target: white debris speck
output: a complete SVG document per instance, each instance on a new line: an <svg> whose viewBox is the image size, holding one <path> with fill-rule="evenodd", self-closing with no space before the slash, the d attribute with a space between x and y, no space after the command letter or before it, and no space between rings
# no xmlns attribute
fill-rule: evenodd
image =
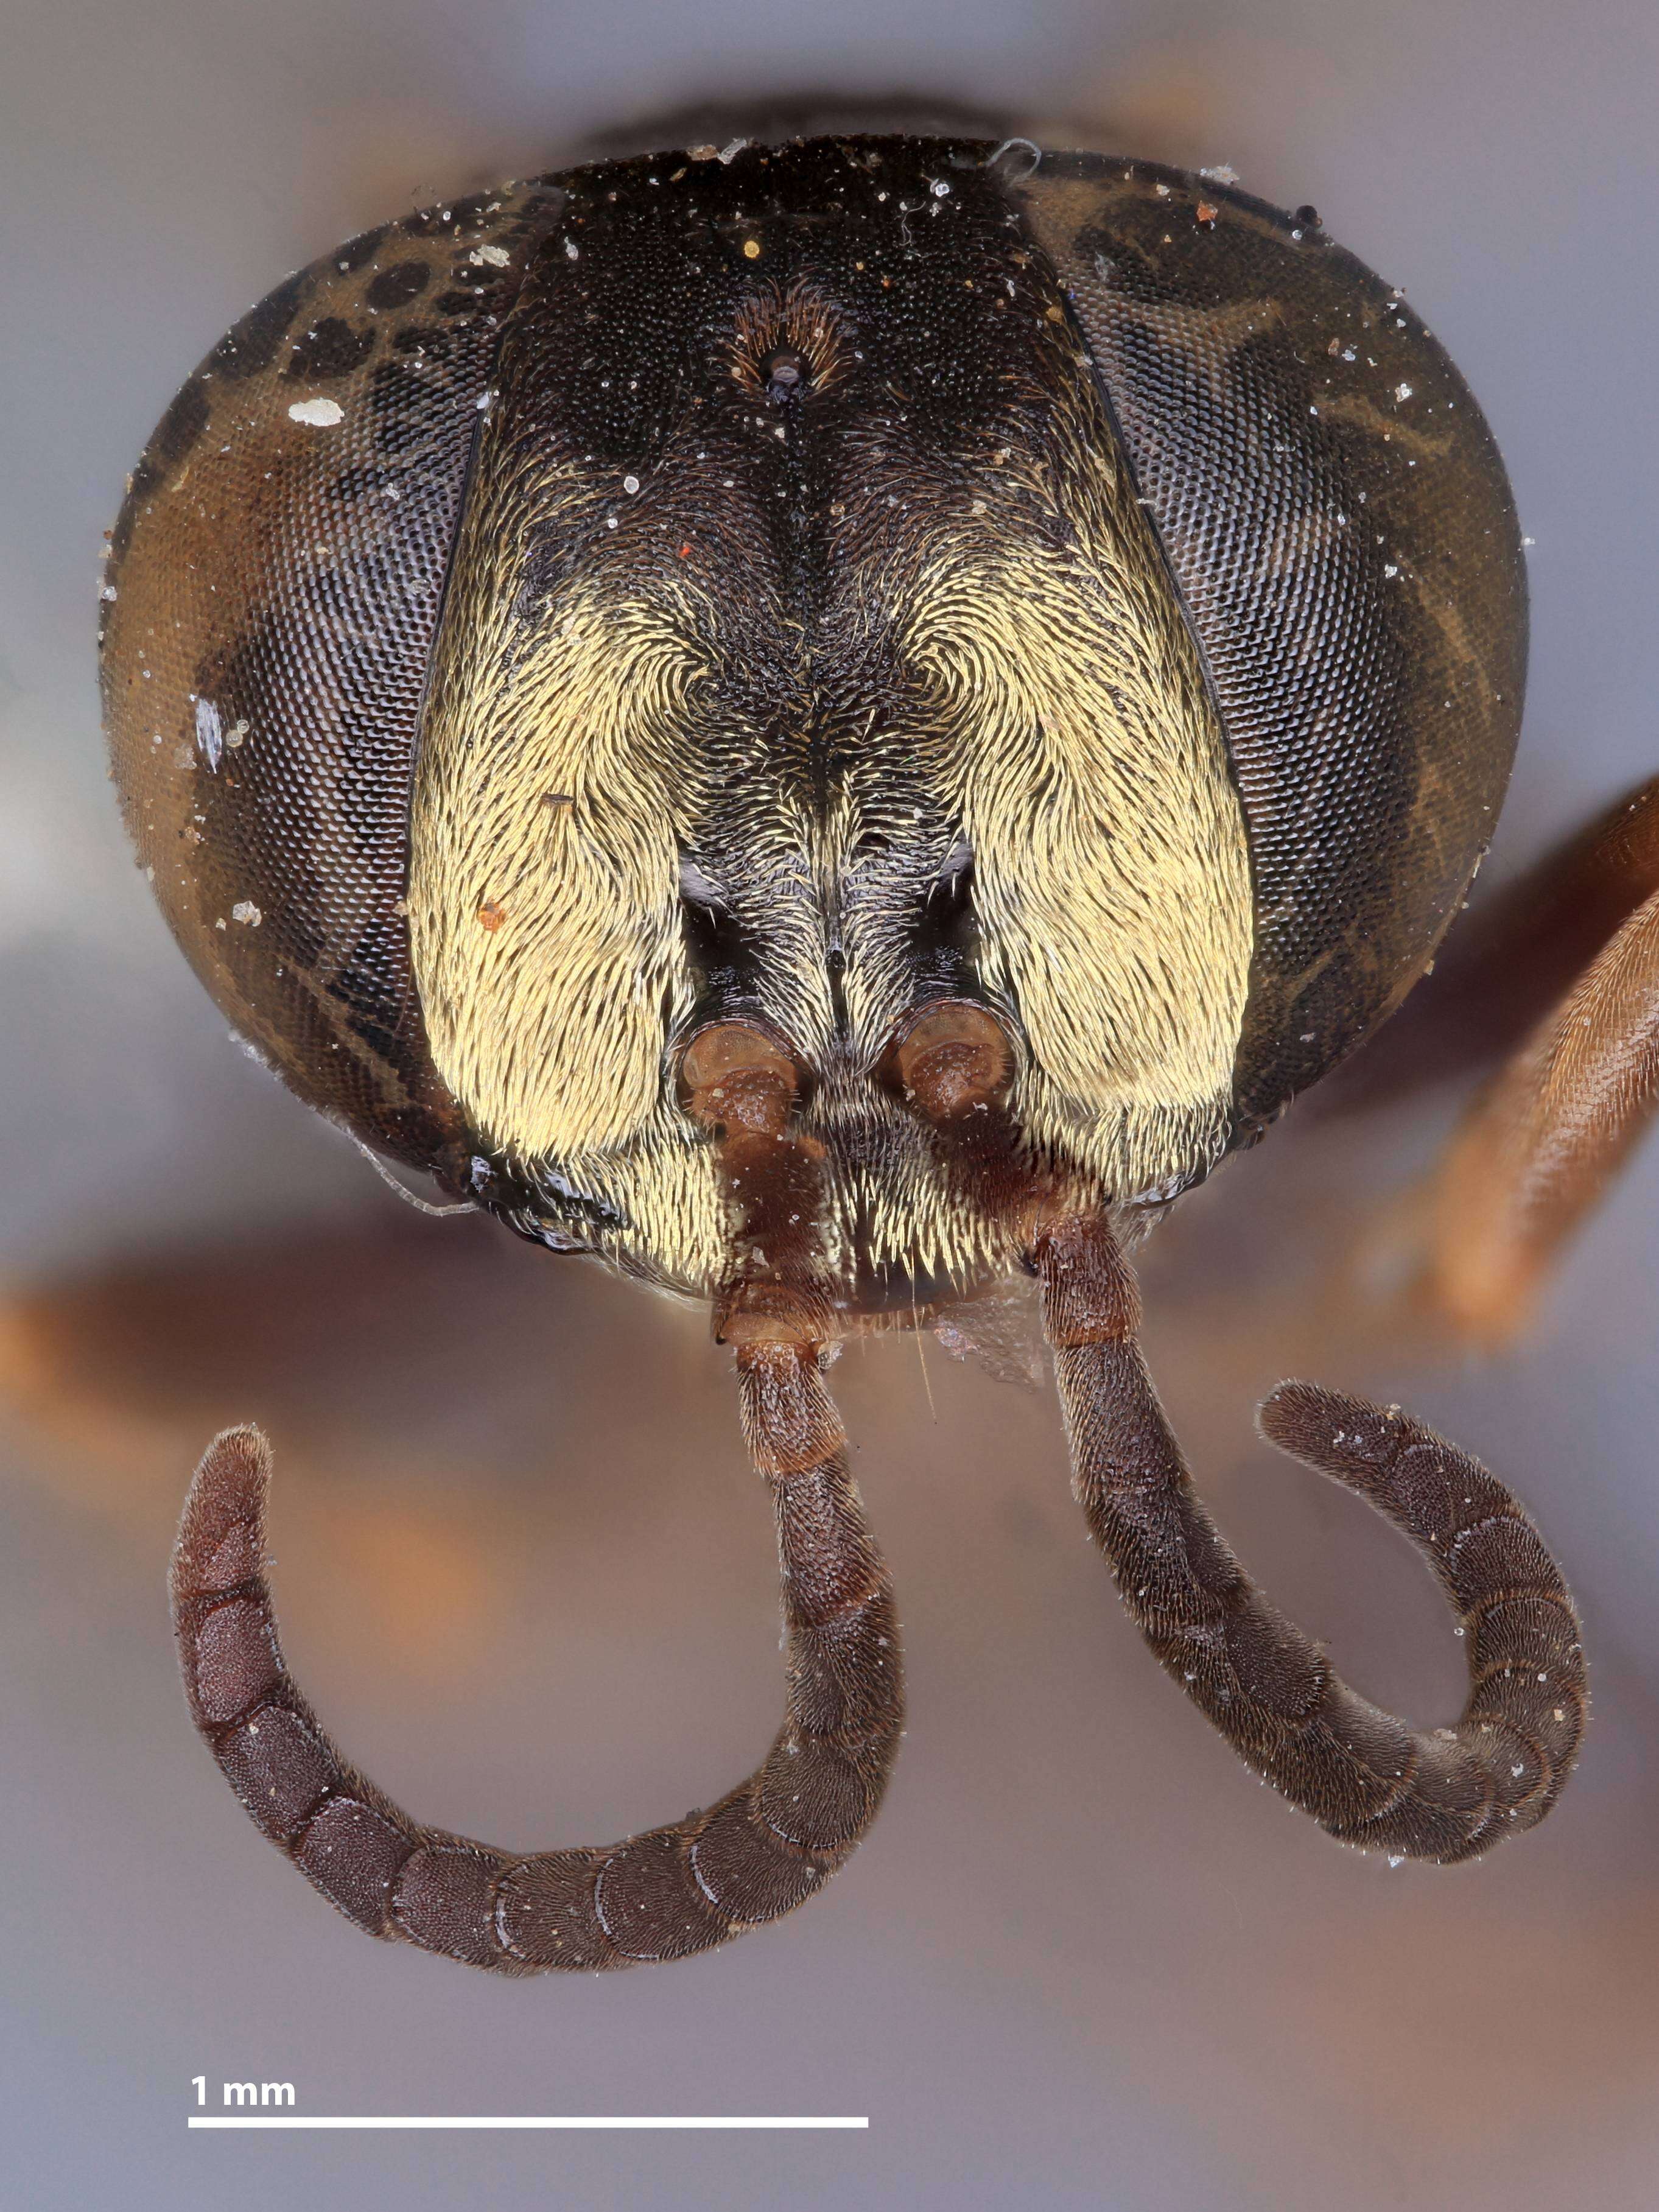
<svg viewBox="0 0 1659 2212"><path fill-rule="evenodd" d="M478 397L475 403L476 410L482 414L487 414L490 410L497 395L494 388L486 388Z"/></svg>
<svg viewBox="0 0 1659 2212"><path fill-rule="evenodd" d="M617 529L618 524L617 518L614 514L606 517L606 526L612 530Z"/></svg>
<svg viewBox="0 0 1659 2212"><path fill-rule="evenodd" d="M631 495L638 493L640 489L640 478L631 474L624 476L623 482L623 491Z"/></svg>
<svg viewBox="0 0 1659 2212"><path fill-rule="evenodd" d="M473 248L468 258L470 262L476 265L487 265L497 268L506 267L511 258L507 250L498 245L484 245Z"/></svg>
<svg viewBox="0 0 1659 2212"><path fill-rule="evenodd" d="M722 165L728 165L749 143L745 137L735 137L718 151L717 158Z"/></svg>
<svg viewBox="0 0 1659 2212"><path fill-rule="evenodd" d="M1394 395L1397 402L1402 402L1413 397L1413 388L1409 383L1402 382L1395 385Z"/></svg>
<svg viewBox="0 0 1659 2212"><path fill-rule="evenodd" d="M114 602L117 598L117 588L112 585L106 584L101 587L100 598L106 602Z"/></svg>
<svg viewBox="0 0 1659 2212"><path fill-rule="evenodd" d="M337 426L343 418L343 410L337 401L324 397L295 402L287 410L289 419L313 427L327 428Z"/></svg>
<svg viewBox="0 0 1659 2212"><path fill-rule="evenodd" d="M931 191L936 198L943 198L950 195L951 188L948 181L935 179L931 182Z"/></svg>
<svg viewBox="0 0 1659 2212"><path fill-rule="evenodd" d="M564 240L566 256L573 261L579 258L579 249L574 240L568 238Z"/></svg>
<svg viewBox="0 0 1659 2212"><path fill-rule="evenodd" d="M1384 563L1383 572L1384 577L1391 580L1398 576L1400 570L1397 563Z"/></svg>
<svg viewBox="0 0 1659 2212"><path fill-rule="evenodd" d="M1396 1869L1404 1863L1404 1855L1387 1854L1387 1864L1392 1869Z"/></svg>
<svg viewBox="0 0 1659 2212"><path fill-rule="evenodd" d="M251 901L243 900L234 904L231 910L231 918L237 922L250 927L258 927L263 921L262 910Z"/></svg>
<svg viewBox="0 0 1659 2212"><path fill-rule="evenodd" d="M217 772L222 757L223 744L223 731L222 717L216 706L208 699L199 697L196 700L194 713L196 740L198 750L211 771Z"/></svg>
<svg viewBox="0 0 1659 2212"><path fill-rule="evenodd" d="M1528 535L1523 535L1520 541L1522 549L1533 547L1536 542L1534 538ZM113 592L106 592L106 596L113 597Z"/></svg>
<svg viewBox="0 0 1659 2212"><path fill-rule="evenodd" d="M243 744L250 728L249 721L245 718L240 718L224 734L224 741L228 749L237 749Z"/></svg>
<svg viewBox="0 0 1659 2212"><path fill-rule="evenodd" d="M1222 164L1200 168L1199 173L1203 179L1227 186L1237 185L1240 180L1239 174L1231 165Z"/></svg>

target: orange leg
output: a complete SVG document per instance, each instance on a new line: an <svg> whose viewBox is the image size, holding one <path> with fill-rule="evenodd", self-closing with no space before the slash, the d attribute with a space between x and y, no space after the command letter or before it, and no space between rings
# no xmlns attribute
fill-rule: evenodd
<svg viewBox="0 0 1659 2212"><path fill-rule="evenodd" d="M1450 1076L1490 1067L1515 1049L1570 990L1622 924L1659 886L1659 776L1632 791L1541 858L1521 877L1456 925L1433 965L1398 1012L1354 1059L1315 1096L1333 1107L1366 1109L1395 1096Z"/></svg>
<svg viewBox="0 0 1659 2212"><path fill-rule="evenodd" d="M1427 1283L1435 1301L1473 1340L1499 1342L1522 1326L1553 1258L1601 1194L1651 1116L1659 1092L1659 892L1655 892L1623 922L1564 998L1471 1106L1451 1141L1434 1183Z"/></svg>
<svg viewBox="0 0 1659 2212"><path fill-rule="evenodd" d="M1404 1206L1411 1239L1421 1248L1413 1301L1475 1344L1497 1346L1524 1326L1553 1261L1595 1205L1649 1121L1659 1097L1659 778L1631 793L1503 895L1460 936L1405 1008L1337 1083L1337 1104L1368 1105L1431 1079L1510 1055L1468 1106L1436 1170Z"/></svg>

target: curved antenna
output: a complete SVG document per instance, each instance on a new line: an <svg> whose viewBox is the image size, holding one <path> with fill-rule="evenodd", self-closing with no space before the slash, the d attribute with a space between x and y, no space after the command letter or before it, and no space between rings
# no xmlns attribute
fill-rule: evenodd
<svg viewBox="0 0 1659 2212"><path fill-rule="evenodd" d="M737 1346L743 1425L752 1458L771 1489L781 1563L787 1655L787 1717L762 1765L710 1808L614 1845L519 1855L416 1823L342 1757L293 1680L282 1656L264 1564L264 1508L271 1462L266 1439L252 1426L225 1431L203 1457L186 1502L170 1577L173 1613L191 1713L221 1771L256 1824L335 1906L367 1931L503 1973L617 1968L702 1952L806 1901L848 1857L875 1816L896 1756L903 1717L898 1636L890 1583L848 1470L845 1433L821 1375L817 1344L762 1340Z"/></svg>
<svg viewBox="0 0 1659 2212"><path fill-rule="evenodd" d="M1340 1841L1446 1863L1474 1856L1543 1818L1566 1783L1585 1724L1587 1682L1576 1613L1558 1566L1515 1497L1474 1460L1400 1412L1298 1382L1282 1383L1260 1410L1262 1432L1280 1449L1357 1491L1413 1540L1433 1570L1467 1638L1470 1688L1462 1715L1452 1729L1416 1731L1348 1688L1317 1645L1274 1607L1247 1577L1197 1495L1135 1342L1139 1309L1135 1285L1103 1217L1076 1216L1054 1223L1036 1241L1044 1311L1072 1451L1075 1490L1131 1615L1156 1656L1255 1772Z"/></svg>

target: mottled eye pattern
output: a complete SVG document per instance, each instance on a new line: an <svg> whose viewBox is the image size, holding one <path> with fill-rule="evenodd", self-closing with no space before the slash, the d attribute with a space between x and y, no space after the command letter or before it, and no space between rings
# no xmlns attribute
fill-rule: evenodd
<svg viewBox="0 0 1659 2212"><path fill-rule="evenodd" d="M221 1007L301 1094L410 1165L437 1167L463 1157L458 1122L431 1066L409 965L406 913L409 786L426 682L474 438L501 327L561 196L535 185L434 209L362 235L288 280L228 332L183 387L144 452L118 522L104 599L103 673L106 711L127 819L165 914Z"/></svg>

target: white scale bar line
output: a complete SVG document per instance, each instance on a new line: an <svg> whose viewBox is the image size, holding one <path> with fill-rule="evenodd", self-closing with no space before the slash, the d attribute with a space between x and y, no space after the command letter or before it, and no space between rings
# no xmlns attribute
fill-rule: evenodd
<svg viewBox="0 0 1659 2212"><path fill-rule="evenodd" d="M186 2123L190 2130L868 2130L870 2119L864 2116L794 2117L787 2116L481 2116L462 2117L419 2116L190 2116Z"/></svg>

